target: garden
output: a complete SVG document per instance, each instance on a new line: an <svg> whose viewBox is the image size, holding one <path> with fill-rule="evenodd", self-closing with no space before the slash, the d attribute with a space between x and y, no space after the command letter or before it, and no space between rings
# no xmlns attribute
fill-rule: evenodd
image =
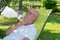
<svg viewBox="0 0 60 40"><path fill-rule="evenodd" d="M26 10L30 9L31 7L34 8L39 11L40 14L39 20L37 22L35 22L36 25L38 22L40 25L37 25L37 26L41 26L43 22L44 23L44 20L46 17L48 17L46 23L45 23L46 25L44 27L40 35L39 35L39 39L41 39L41 40L60 40L60 5L57 5L58 4L56 0L53 1L51 0L49 1L49 0L46 0L46 1L40 1L38 0L38 1L24 1L22 2L23 3L23 12L25 12ZM12 18L10 19L10 18L5 18L1 16L1 14L0 14L0 38L2 38L6 36L6 34L5 33L8 28L13 25L16 24L18 22L18 19L17 18ZM9 2L8 6L9 5L9 7L13 8L16 12L18 8L18 5L19 3L18 2L16 3L16 0L15 1L16 4L13 4L13 2ZM50 12L50 10L52 10L50 15L45 15L48 14ZM40 27L37 27L40 32L40 29L39 29ZM27 6L26 8L25 6ZM37 4L38 3L38 4ZM14 6L15 6L15 7ZM49 16L49 17L48 16ZM38 35L38 34L37 35Z"/></svg>

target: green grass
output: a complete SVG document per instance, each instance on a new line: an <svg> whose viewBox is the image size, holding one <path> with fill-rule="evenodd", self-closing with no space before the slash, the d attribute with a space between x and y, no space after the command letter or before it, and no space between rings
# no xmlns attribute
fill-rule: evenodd
<svg viewBox="0 0 60 40"><path fill-rule="evenodd" d="M60 13L57 13L52 15L51 14L50 18L49 18L47 23L42 33L41 38L43 40L60 40L60 15L59 17Z"/></svg>

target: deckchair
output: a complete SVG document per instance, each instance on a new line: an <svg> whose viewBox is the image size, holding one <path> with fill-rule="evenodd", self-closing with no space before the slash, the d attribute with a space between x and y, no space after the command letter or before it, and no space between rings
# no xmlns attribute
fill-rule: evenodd
<svg viewBox="0 0 60 40"><path fill-rule="evenodd" d="M41 40L37 38L39 38L39 36L44 28L47 20L52 11L52 9L49 9L49 10L43 7L39 8L35 8L39 13L39 18L34 22L36 23L34 23L37 30L37 33L35 39L36 40ZM38 2L41 3L38 1L31 2L29 1L23 1L23 4L27 4L31 7L32 4L35 3L37 4Z"/></svg>
<svg viewBox="0 0 60 40"><path fill-rule="evenodd" d="M44 8L39 8L41 9L37 9L39 13L39 17L35 23L34 23L36 27L37 31L37 33L35 39L36 40L41 40L37 38L39 38L39 36L44 28L47 20L50 15L52 11L52 9L48 10Z"/></svg>

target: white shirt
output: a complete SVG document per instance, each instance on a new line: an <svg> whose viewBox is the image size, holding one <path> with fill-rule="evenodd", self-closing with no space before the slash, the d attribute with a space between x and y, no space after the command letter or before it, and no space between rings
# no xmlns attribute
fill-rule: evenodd
<svg viewBox="0 0 60 40"><path fill-rule="evenodd" d="M13 31L10 35L6 36L3 40L23 40L24 37L26 37L31 40L34 40L36 33L36 29L34 24L30 24L32 25L25 25L20 27Z"/></svg>

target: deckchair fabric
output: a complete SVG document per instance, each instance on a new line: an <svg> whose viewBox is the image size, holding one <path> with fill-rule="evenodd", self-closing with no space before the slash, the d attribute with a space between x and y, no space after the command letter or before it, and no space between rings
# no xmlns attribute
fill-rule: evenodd
<svg viewBox="0 0 60 40"><path fill-rule="evenodd" d="M35 23L36 29L37 29L37 33L35 39L36 40L37 40L38 37L42 30L43 26L45 23L49 15L51 14L52 10L53 9L48 10L44 8L39 8L41 9L37 9L39 13L39 17Z"/></svg>

